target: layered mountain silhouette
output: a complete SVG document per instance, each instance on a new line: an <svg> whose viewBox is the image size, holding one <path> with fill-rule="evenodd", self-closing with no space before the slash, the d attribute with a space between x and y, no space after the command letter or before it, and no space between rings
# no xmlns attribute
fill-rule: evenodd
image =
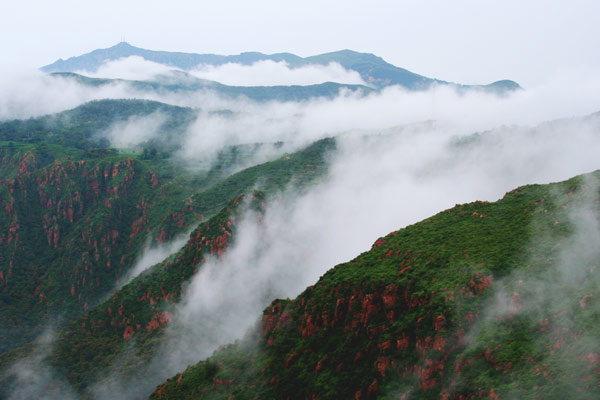
<svg viewBox="0 0 600 400"><path fill-rule="evenodd" d="M425 134L412 126L379 131L335 132L315 136L287 148L288 142L222 142L209 165L188 165L180 157L190 126L206 115L234 122L237 111L176 106L157 101L133 99L108 99L86 102L72 109L35 118L0 122L0 398L163 399L448 399L558 398L600 398L600 169L559 182L518 186L494 202L474 201L431 213L430 217L371 240L372 246L330 263L294 293L273 294L275 280L308 269L306 260L289 255L290 247L276 248L281 259L267 286L250 324L236 324L234 339L204 346L197 342L216 333L210 332L234 306L223 293L250 302L238 285L260 280L260 254L278 245L268 242L271 211L287 201L278 217L284 229L295 230L291 198L317 193L335 184L334 168L349 168L348 179L359 183L350 165L334 163L352 146L389 145L397 139ZM42 67L54 79L74 80L88 89L123 84L142 92L176 94L205 90L264 102L333 97L342 89L369 94L396 84L413 91L449 84L460 90L494 90L500 93L520 88L514 81L501 81L485 86L466 86L428 78L394 66L373 55L346 50L304 58L289 54L244 53L233 56L150 51L123 43ZM501 146L504 135L519 139L509 143L544 143L547 131L594 143L600 129L600 112L586 116L548 122L535 127L505 127L444 140L444 155L424 162L413 176L423 181L462 158L490 154ZM186 72L199 65L250 64L260 60L285 61L291 68L335 62L359 74L368 85L332 83L304 86L238 87L200 79ZM80 73L99 69L106 62L135 55L176 69L147 81L91 78ZM180 237L182 245L134 276L136 261L146 248L158 247ZM134 122L152 121L139 127L152 133L119 148L112 140ZM257 253L236 253L251 233L259 244ZM214 302L220 306L190 319L184 306L209 307ZM225 274L217 288L193 285L201 274L211 286L217 272ZM399 148L401 157L415 150L409 140ZM305 254L315 251L313 242L300 240ZM378 209L356 209L369 220ZM556 145L534 155L551 157ZM323 203L323 207L341 207L338 200ZM334 236L347 227L342 223L330 232ZM577 138L575 127L586 131L585 139ZM245 281L232 278L243 270ZM389 196L411 196L405 190ZM316 227L330 234L319 220ZM206 297L189 297L205 290ZM384 179L397 179L396 170ZM188 335L192 340L170 341ZM198 135L210 133L203 126Z"/></svg>
<svg viewBox="0 0 600 400"><path fill-rule="evenodd" d="M228 63L238 63L246 66L259 61L269 60L276 62L285 62L292 68L313 64L326 65L333 62L338 63L345 68L359 73L364 82L376 89L380 89L388 86L397 85L413 90L421 90L429 88L432 84L451 84L463 88L482 89L503 92L521 88L516 82L509 80L502 80L486 85L466 85L454 84L441 80L426 77L388 63L381 58L369 53L361 53L350 50L344 50L307 57L303 58L290 53L278 53L269 55L257 52L248 52L237 55L224 55L155 51L135 47L124 41L107 49L98 49L86 54L64 60L60 59L53 63L40 68L45 72L62 72L95 71L104 63L132 56L138 56L150 61L184 70L189 70L200 65L222 65Z"/></svg>
<svg viewBox="0 0 600 400"><path fill-rule="evenodd" d="M310 85L246 86L235 86L225 85L218 82L199 78L182 71L175 70L154 77L148 80L136 80L93 78L70 72L55 72L51 74L52 77L68 79L90 87L100 87L118 84L123 84L141 92L176 93L189 93L201 91L209 91L227 98L235 98L244 97L258 102L273 101L303 101L315 98L325 98L330 99L339 95L341 90L358 95L367 95L377 90L364 85L357 85L328 82Z"/></svg>
<svg viewBox="0 0 600 400"><path fill-rule="evenodd" d="M547 185L530 185L517 188L495 203L477 202L461 205L375 240L371 250L335 267L294 299L273 300L244 339L221 348L213 356L179 372L166 368L168 354L160 353L168 330L178 320L177 308L192 277L204 268L207 258L222 258L236 239L242 213L249 208L262 216L270 198L287 186L308 187L326 174L328 154L336 150L336 139L323 139L297 152L232 174L199 180L182 171L168 169L169 146L158 147L160 158L142 153L123 153L101 146L92 129L132 115L149 114L159 109L173 120L162 134L177 136L178 125L188 122L192 110L143 100L104 100L41 119L6 122L0 126L2 220L8 228L0 237L1 254L0 287L3 303L3 351L0 357L0 397L20 384L10 366L40 348L32 339L42 330L44 316L63 311L63 323L43 361L81 398L95 398L99 384L114 398L152 398L291 398L493 398L497 396L593 398L598 395L598 314L599 256L593 231L598 218L598 172ZM196 225L183 248L115 291L110 290L133 261L144 241L162 242ZM131 382L127 391L113 382ZM583 119L597 124L597 113ZM253 191L259 181L265 192ZM232 162L235 151L221 162Z"/></svg>

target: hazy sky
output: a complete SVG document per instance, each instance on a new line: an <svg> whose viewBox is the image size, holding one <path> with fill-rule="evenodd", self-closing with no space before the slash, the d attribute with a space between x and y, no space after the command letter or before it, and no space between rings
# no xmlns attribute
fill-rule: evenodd
<svg viewBox="0 0 600 400"><path fill-rule="evenodd" d="M515 0L493 1L476 0L366 1L315 1L287 2L271 0L177 1L146 0L89 2L68 0L40 1L2 1L0 8L0 47L3 52L3 64L23 64L38 67L56 60L111 46L123 39L136 46L150 49L204 53L235 54L245 51L258 51L269 53L288 51L304 56L347 48L377 54L389 62L427 76L463 83L486 83L505 78L514 79L526 87L552 79L557 74L600 71L600 1L596 0Z"/></svg>

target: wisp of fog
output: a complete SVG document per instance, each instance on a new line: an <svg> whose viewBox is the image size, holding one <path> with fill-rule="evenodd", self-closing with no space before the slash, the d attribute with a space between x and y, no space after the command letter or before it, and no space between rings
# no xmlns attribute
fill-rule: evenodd
<svg viewBox="0 0 600 400"><path fill-rule="evenodd" d="M367 96L341 92L334 100L321 99L305 102L278 102L258 103L243 99L220 98L206 91L190 94L137 94L169 103L211 110L232 109L234 117L201 115L185 134L182 159L191 159L205 151L207 157L225 145L281 141L294 143L288 152L324 137L336 136L339 149L331 156L329 174L325 180L300 194L291 187L271 202L262 216L246 211L239 225L232 245L220 259L208 259L189 284L166 334L166 341L138 383L147 394L165 378L208 356L219 346L241 337L258 319L263 308L275 297L294 297L336 264L350 260L365 250L379 237L460 203L478 200L496 200L507 191L524 184L556 181L599 168L597 150L600 146L600 117L570 118L600 111L600 78L580 75L576 85L572 78L556 80L544 86L515 92L503 97L481 92L456 93L451 87L437 87L425 92L410 92L396 86ZM48 82L46 90L64 89L67 100L60 100L65 107L100 95L72 83L47 77L35 77L34 82ZM15 109L3 104L1 115L33 115L53 109L42 102L53 96L44 94L41 102L28 108L28 96L21 97ZM96 387L96 396L101 397L117 387L125 394L132 381L120 382L113 376L109 387L103 382ZM128 121L120 139L130 145L140 138L135 121ZM129 88L120 85L106 90L127 95Z"/></svg>

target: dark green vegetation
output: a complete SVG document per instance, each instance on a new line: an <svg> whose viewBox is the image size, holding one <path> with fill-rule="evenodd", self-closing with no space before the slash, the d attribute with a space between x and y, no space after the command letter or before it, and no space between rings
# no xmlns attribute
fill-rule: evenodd
<svg viewBox="0 0 600 400"><path fill-rule="evenodd" d="M597 241L600 209L598 185L600 171L556 184L524 186L510 192L496 203L476 202L455 207L377 240L371 250L344 264L336 266L294 300L276 300L265 310L258 328L244 340L219 350L209 359L191 367L159 386L152 399L249 399L318 399L415 398L423 399L524 398L598 398L600 394L600 305L600 254Z"/></svg>
<svg viewBox="0 0 600 400"><path fill-rule="evenodd" d="M153 101L141 100L100 100L90 102L68 111L41 117L24 120L5 121L0 123L0 140L42 145L55 144L86 151L80 156L91 158L95 156L101 156L115 151L108 150L110 143L103 133L116 124L125 123L133 118L140 118L155 114L159 114L164 117L163 123L158 127L155 138L141 145L163 151L171 151L177 147L185 130L196 117L197 111L189 108L173 106ZM62 155L59 151L58 158Z"/></svg>
<svg viewBox="0 0 600 400"><path fill-rule="evenodd" d="M45 72L57 72L96 71L104 62L131 56L138 56L150 61L186 70L191 69L201 64L210 65L220 65L228 63L237 63L248 65L258 61L269 60L277 62L284 61L291 67L299 67L311 64L326 65L333 62L337 62L345 68L359 73L365 83L378 89L393 85L399 85L412 90L420 90L429 88L433 83L442 84L450 83L425 77L395 66L372 54L355 52L350 50L343 50L304 58L288 53L281 53L269 55L256 52L250 52L229 56L206 54L180 53L148 50L134 47L124 41L112 47L105 49L98 49L86 54L65 60L59 59L54 63L40 68ZM462 88L475 88L508 91L520 88L518 84L512 81L504 80L485 86L456 85Z"/></svg>
<svg viewBox="0 0 600 400"><path fill-rule="evenodd" d="M173 161L169 138L177 137L194 116L194 110L141 100L107 100L92 102L63 113L24 121L10 121L0 124L0 283L0 352L6 352L35 338L46 325L59 319L66 324L94 308L112 289L134 264L137 256L146 243L159 243L170 240L215 214L234 198L257 187L270 194L295 182L299 184L313 181L324 173L327 153L335 148L335 142L330 139L320 141L299 152L231 174L228 170L241 160L249 160L259 144L224 148L211 169L204 174L188 175ZM155 146L125 153L108 147L96 134L117 121L161 111L166 117L160 132L164 140L155 142Z"/></svg>
<svg viewBox="0 0 600 400"><path fill-rule="evenodd" d="M39 333L40 328L58 315L68 319L85 311L105 294L131 265L149 234L160 225L165 225L165 239L185 229L197 219L191 212L181 215L182 223L174 229L163 222L166 213L173 212L190 194L175 182L159 182L157 176L141 161L108 152L100 157L88 158L69 156L70 150L77 155L77 151L54 145L39 146L10 143L0 148L2 160L2 179L0 183L0 200L2 207L0 221L3 231L0 235L0 294L2 351L29 340Z"/></svg>
<svg viewBox="0 0 600 400"><path fill-rule="evenodd" d="M192 232L186 246L175 255L150 269L83 317L69 325L57 339L50 363L62 372L75 389L82 391L99 380L113 362L118 359L123 366L119 372L125 376L129 374L136 375L142 373L147 363L151 361L160 342L163 327L171 321L175 305L180 301L183 287L203 263L206 257L210 255L220 257L231 240L241 210L249 207L259 211L263 207L264 193L256 192L244 200L246 196L239 196L229 203L227 207ZM122 350L130 344L126 359L122 360Z"/></svg>

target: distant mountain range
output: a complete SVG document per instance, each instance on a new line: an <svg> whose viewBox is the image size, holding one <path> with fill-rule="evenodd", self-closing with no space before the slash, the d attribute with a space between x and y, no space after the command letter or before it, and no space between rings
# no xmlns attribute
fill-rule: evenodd
<svg viewBox="0 0 600 400"><path fill-rule="evenodd" d="M189 70L201 65L211 65L216 66L228 63L238 63L244 65L250 65L258 61L270 60L276 62L284 61L293 68L314 64L321 65L326 65L330 63L338 63L346 69L358 72L363 80L373 88L380 89L388 86L399 85L412 90L425 90L435 83L445 85L449 84L468 89L481 89L502 92L515 90L520 88L519 84L510 80L500 80L487 85L462 85L426 77L388 63L381 58L369 53L361 53L349 50L344 50L312 56L304 58L290 53L278 53L269 55L257 52L247 52L236 55L226 56L222 55L156 51L139 48L122 41L116 45L106 49L97 49L84 55L72 57L66 60L60 59L53 63L42 67L41 70L48 73L61 72L96 71L103 63L132 56L138 56L150 61L184 70Z"/></svg>
<svg viewBox="0 0 600 400"><path fill-rule="evenodd" d="M228 86L215 81L198 78L183 71L174 70L167 74L158 75L149 80L136 80L93 78L71 72L53 72L51 76L73 80L83 85L94 87L98 87L117 84L125 84L136 90L144 92L156 92L160 93L171 92L191 92L203 90L209 90L225 97L236 98L242 96L255 101L302 101L317 97L332 98L338 95L342 89L352 92L359 92L363 94L368 94L377 90L364 85L357 85L328 82L310 85L270 86Z"/></svg>

